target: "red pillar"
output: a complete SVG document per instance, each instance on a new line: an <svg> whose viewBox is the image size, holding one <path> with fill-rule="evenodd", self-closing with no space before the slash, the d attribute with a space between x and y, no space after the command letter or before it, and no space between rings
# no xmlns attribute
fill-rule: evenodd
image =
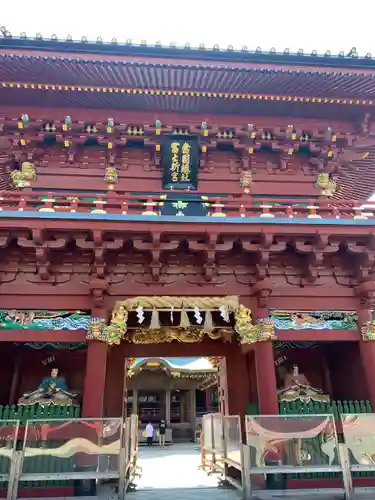
<svg viewBox="0 0 375 500"><path fill-rule="evenodd" d="M262 342L255 346L254 351L257 382L257 387L259 411L260 414L278 414L278 406L277 389L272 342Z"/></svg>
<svg viewBox="0 0 375 500"><path fill-rule="evenodd" d="M226 356L227 394L227 402L228 406L225 412L229 415L240 415L242 420L246 412L246 407L249 400L250 393L249 384L249 378L248 369L246 361L246 355L244 354L239 349Z"/></svg>
<svg viewBox="0 0 375 500"><path fill-rule="evenodd" d="M113 348L108 351L107 362L106 379L104 403L104 414L108 417L121 417L123 412L123 401L124 379L124 346L120 345Z"/></svg>
<svg viewBox="0 0 375 500"><path fill-rule="evenodd" d="M22 363L22 347L19 347L15 358L13 374L9 394L9 403L12 405L17 404L18 394L19 392L20 378Z"/></svg>
<svg viewBox="0 0 375 500"><path fill-rule="evenodd" d="M99 341L91 340L88 344L86 367L86 371L84 385L82 412L83 417L101 418L103 415L103 407L105 388L107 354L108 347L107 344Z"/></svg>
<svg viewBox="0 0 375 500"><path fill-rule="evenodd" d="M209 388L205 390L205 407L206 411L211 412L212 410L212 388Z"/></svg>
<svg viewBox="0 0 375 500"><path fill-rule="evenodd" d="M361 359L367 386L369 397L373 411L375 411L375 341L371 340L370 341L366 341L361 338L360 343L360 349ZM372 311L367 309L362 309L357 311L358 317L358 325L359 329L368 321L372 320Z"/></svg>
<svg viewBox="0 0 375 500"><path fill-rule="evenodd" d="M277 388L275 367L274 360L273 345L271 341L267 342L259 342L254 348L255 366L256 370L259 413L264 415L267 414L279 414L278 403ZM255 312L255 318L257 319L270 317L268 309L258 308Z"/></svg>

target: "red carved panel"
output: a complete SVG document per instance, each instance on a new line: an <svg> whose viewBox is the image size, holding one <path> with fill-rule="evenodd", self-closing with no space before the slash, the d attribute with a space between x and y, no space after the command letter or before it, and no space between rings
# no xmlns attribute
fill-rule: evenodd
<svg viewBox="0 0 375 500"><path fill-rule="evenodd" d="M249 165L253 173L252 194L262 196L274 193L285 196L319 196L320 192L315 185L317 168L309 164L308 159L300 155L285 156L283 151L289 143L273 144L274 153L259 152L247 154L248 139L246 131L247 124L252 121L259 130L271 129L284 131L290 122L298 130L313 130L320 133L327 128L327 121L296 118L264 117L243 118L236 116L205 116L159 113L156 118L171 129L175 126L194 126L199 132L199 127L203 120L207 121L212 130L219 131L228 128L241 133L234 141L235 151L224 151L216 149L216 143L221 140L216 135L215 131L208 141L208 149L199 173L199 191L203 193L241 193L240 180L240 171ZM105 168L108 163L116 167L120 178L116 188L120 191L161 191L161 170L156 166L154 142L149 140L149 144L143 149L124 148L122 143L108 150L105 145L88 147L82 145L86 136L78 134L72 136L73 143L71 149L64 149L61 145L51 146L41 144L37 139L34 132L29 134L26 127L22 132L30 143L30 152L36 144L42 154L33 159L37 167L37 178L33 183L33 187L47 189L82 189L103 191L107 188L104 179ZM145 112L134 113L93 110L69 110L28 108L28 112L33 121L46 119L60 123L66 113L70 113L74 121L85 123L107 123L109 113L118 124L137 124L146 125L155 123L155 115ZM339 136L344 138L354 133L353 124L345 121L330 121L330 127L340 132ZM4 109L4 114L12 118L21 116L25 111L16 107Z"/></svg>
<svg viewBox="0 0 375 500"><path fill-rule="evenodd" d="M75 154L74 167L66 162L66 155L63 150L56 146L45 151L44 159L42 165L37 168L37 178L32 184L33 188L69 190L77 189L88 190L106 191L107 187L104 178L108 152L104 149L95 147L79 149ZM252 190L253 195L268 195L274 191L277 184L277 195L292 196L304 194L308 196L315 196L320 193L315 186L316 176L309 165L305 165L298 159L291 159L285 172L280 172L278 156L269 154L257 153L256 160L252 166L253 177ZM162 192L162 170L154 165L150 149L147 149L135 149L128 152L121 150L116 150L116 159L114 163L120 180L116 186L116 191L134 192L138 191L151 192ZM242 169L239 153L223 151L209 151L207 164L199 170L199 192L204 193L226 194L228 193L239 194L243 191L240 186L240 173Z"/></svg>
<svg viewBox="0 0 375 500"><path fill-rule="evenodd" d="M17 304L12 305L12 296L24 295L28 305L34 300L35 306L21 306L38 308L45 305L36 303L34 296L46 297L49 303L52 296L58 297L69 296L69 301L75 308L92 308L90 295L95 292L96 301L106 301L110 303L132 291L132 295L181 295L181 289L189 295L238 295L245 296L256 293L261 283L268 283L266 288L271 294L270 302L284 302L289 297L305 297L315 301L320 297L331 297L348 302L356 300L356 288L365 276L373 276L371 242L365 238L324 237L272 235L237 236L233 235L191 235L189 239L184 234L148 233L133 234L78 231L73 232L33 230L5 233L1 236L4 247L0 249L0 289L7 307L21 307Z"/></svg>

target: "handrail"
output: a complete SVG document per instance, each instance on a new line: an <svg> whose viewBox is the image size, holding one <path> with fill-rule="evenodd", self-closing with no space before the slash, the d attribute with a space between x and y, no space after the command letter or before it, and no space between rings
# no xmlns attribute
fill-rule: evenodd
<svg viewBox="0 0 375 500"><path fill-rule="evenodd" d="M323 200L311 199L266 197L254 198L250 196L213 196L207 197L195 193L195 197L187 200L189 204L204 205L206 216L217 217L235 217L284 218L291 219L296 218L321 219L366 219L375 217L371 205L364 206L367 201L343 200ZM0 211L14 211L23 212L27 211L69 213L139 215L162 215L164 204L173 202L168 199L168 194L122 194L112 191L103 194L64 192L43 192L22 190L24 191L0 191ZM186 197L186 192L180 196L183 201ZM201 209L197 215L202 216Z"/></svg>
<svg viewBox="0 0 375 500"><path fill-rule="evenodd" d="M349 463L347 445L338 442L336 432L336 424L333 419L332 415L309 416L293 415L262 415L255 417L245 417L245 427L247 438L247 444L243 442L241 432L241 420L239 416L233 415L225 415L219 413L205 415L202 430L201 448L202 468L210 473L220 472L224 480L233 485L242 495L245 500L252 499L252 476L261 474L266 476L301 473L311 473L334 472L342 475L343 485L341 492L345 493L347 499L352 500L353 496L352 474L354 469ZM325 438L323 444L336 445L331 449L326 446L324 450L328 454L329 460L327 464L320 463L319 460L312 464L303 462L293 463L293 457L298 454L302 439L311 439L315 442L317 435L323 431ZM290 453L289 446L283 448L282 443L288 439L293 445L294 454L290 463L288 453L285 462L284 452ZM241 479L232 476L229 470L233 467L241 472ZM216 449L215 440L218 436L223 443L223 451ZM274 462L266 463L266 457L268 453L275 458ZM333 449L337 449L338 459L338 464L334 463ZM212 455L212 460L207 460L207 455ZM220 463L217 459L216 453L219 453ZM255 418L259 423L250 421ZM321 494L328 494L322 489ZM265 493L262 497L269 498ZM316 422L310 419L315 418Z"/></svg>
<svg viewBox="0 0 375 500"><path fill-rule="evenodd" d="M372 451L371 440L362 439L374 433L375 414L350 414L342 417L342 425L345 444L337 442L337 424L332 415L270 415L248 416L244 419L247 438L247 444L243 443L241 429L242 422L239 416L213 413L203 416L201 446L203 468L209 469L208 473L218 472L241 492L246 500L251 499L251 476L262 474L268 475L297 473L337 472L343 475L343 491L347 494L346 499L351 500L353 493L352 475L359 471L375 470L375 465L356 464L355 460L361 461L367 451ZM76 469L56 471L45 467L40 473L23 468L24 459L35 461L34 455L29 452L36 450L36 455L57 456L61 447L31 446L29 440L39 443L42 439L41 433L32 432L29 437L19 435L19 421L13 421L14 431L12 436L13 448L1 447L1 454L10 464L9 473L0 477L9 483L7 500L16 500L19 481L28 480L48 481L59 480L116 478L123 482L121 492L126 492L138 470L137 464L138 454L138 417L134 414L122 422L124 439L113 454L107 447L109 442L102 442L102 436L90 431L84 435L80 434L80 441L91 439L94 446L102 448L98 456L114 455L123 457L118 466L108 468L104 471L98 469L85 471ZM79 423L94 431L93 424L97 420L98 425L109 421L118 421L122 419L96 419L74 418L69 421L74 424ZM327 457L327 463L320 462L319 458L314 458L312 445L317 445ZM275 443L269 450L275 457L275 463L266 463L263 448L268 449L268 443ZM69 433L59 439L71 443L78 441L75 433ZM241 471L241 481L229 475L231 466ZM30 444L19 451L14 444L21 439ZM312 454L310 458L302 458L300 446L303 439L305 452ZM36 420L30 423L40 427L46 424ZM293 449L288 445L282 448L282 441L293 443ZM250 448L257 453L250 462ZM52 422L55 426L65 419L56 419ZM212 455L212 461L207 460L207 455ZM338 464L335 460L336 450L338 455ZM106 425L105 430L115 429ZM77 447L77 456L82 448ZM319 435L325 438L317 441ZM358 440L362 444L358 448ZM347 450L351 451L350 458Z"/></svg>
<svg viewBox="0 0 375 500"><path fill-rule="evenodd" d="M90 418L54 419L47 426L55 425L57 430L64 428L66 432L58 437L59 447L44 442L41 446L40 442L46 439L42 431L46 424L37 420L28 422L27 430L33 425L37 426L21 436L19 432L19 421L14 421L13 450L6 447L1 448L3 458L7 458L9 462L9 473L2 476L2 480L8 482L7 500L15 500L18 496L19 481L88 480L117 479L122 486L123 498L134 477L138 472L138 419L135 414L123 421L119 418ZM70 470L57 470L48 466L55 461L44 458L58 457L69 461ZM109 462L113 456L116 461L111 466L110 461L103 471L100 457L105 457ZM72 424L81 424L84 428L77 434L74 429L65 427ZM39 456L42 458L43 467L40 471L36 471L34 466ZM19 439L23 439L23 446L21 450L17 449L15 445ZM89 458L82 463L80 453L84 450ZM71 454L65 455L65 448L69 450ZM85 471L81 468L90 465ZM28 460L29 468L24 460Z"/></svg>

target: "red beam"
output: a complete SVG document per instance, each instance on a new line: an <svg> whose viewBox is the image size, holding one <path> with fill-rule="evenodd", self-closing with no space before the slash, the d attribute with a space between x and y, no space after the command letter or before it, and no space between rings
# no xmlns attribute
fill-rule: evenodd
<svg viewBox="0 0 375 500"><path fill-rule="evenodd" d="M46 498L46 500L49 498L68 498L74 496L74 486L47 486L25 487L27 488L21 486L19 490L19 498L29 499L34 498ZM0 498L6 498L6 490L0 490Z"/></svg>
<svg viewBox="0 0 375 500"><path fill-rule="evenodd" d="M358 342L360 339L360 333L356 330L336 330L332 331L328 330L315 330L310 329L306 330L275 330L277 341L284 342L303 341L318 342L331 341L340 342L344 341L351 342ZM244 354L253 350L257 344L242 344L241 349Z"/></svg>
<svg viewBox="0 0 375 500"><path fill-rule="evenodd" d="M92 304L92 300L88 288L83 288L81 292L75 294L77 287L74 282L68 287L64 287L64 293L61 292L54 294L54 288L52 284L45 290L40 290L40 286L36 284L25 285L16 283L10 288L0 285L0 289L2 293L1 298L1 308L6 309L41 310L39 309L50 310L81 310L86 311L91 310ZM31 332L34 330L19 330L25 332Z"/></svg>
<svg viewBox="0 0 375 500"><path fill-rule="evenodd" d="M360 341L360 335L358 330L318 330L309 329L305 330L276 330L276 335L279 341L283 342L292 341Z"/></svg>
<svg viewBox="0 0 375 500"><path fill-rule="evenodd" d="M186 223L163 221L155 217L155 223L148 220L130 221L125 219L120 221L109 221L103 220L93 221L89 219L83 220L58 219L57 220L34 218L28 218L1 219L1 229L37 229L58 230L89 231L96 230L134 234L139 233L165 232L169 234L206 234L210 229L210 224L203 222ZM292 236L309 235L325 235L330 236L334 235L357 236L375 236L374 226L344 225L330 225L318 226L312 222L311 224L265 224L264 218L259 218L259 223L245 224L237 224L225 223L225 219L219 219L221 223L216 225L212 224L212 231L229 235L238 234L242 235L267 234L275 234Z"/></svg>
<svg viewBox="0 0 375 500"><path fill-rule="evenodd" d="M0 330L0 341L15 342L59 342L74 343L86 341L86 331L82 330L73 331L63 330ZM322 330L276 330L276 334L279 341L285 342L290 341L349 341L354 342L360 340L360 335L358 331L354 330L336 330L332 331ZM195 353L198 345L206 355L213 354L209 352L216 343L205 343L194 344L193 349ZM158 344L148 348L154 351L156 356L163 355L170 346L162 344L161 348ZM127 350L137 351L142 351L145 347L139 344L135 347L131 344L127 346ZM141 356L141 352L132 354L132 356ZM190 350L190 344L186 344L185 348ZM247 350L245 346L243 350Z"/></svg>
<svg viewBox="0 0 375 500"><path fill-rule="evenodd" d="M0 341L5 342L54 342L75 343L86 342L86 331L82 330L68 331L70 330L24 330L4 330L0 330Z"/></svg>
<svg viewBox="0 0 375 500"><path fill-rule="evenodd" d="M337 478L323 477L325 478L303 479L287 479L286 489L296 490L297 489L318 489L322 490L330 488L342 488L342 478ZM375 478L369 477L354 477L353 480L354 487L362 488L375 486ZM296 473L298 473L298 467L296 467Z"/></svg>
<svg viewBox="0 0 375 500"><path fill-rule="evenodd" d="M79 188L83 188L92 190L103 191L103 169L87 169L80 171L75 170L74 176L68 172L74 169L64 167L64 169L49 165L48 172L38 172L38 179L32 182L36 190L47 186L51 190L63 188L68 191ZM278 182L277 175L270 176L254 173L253 178L252 194L259 196L265 196L275 189L275 183L279 183L277 189L280 196L294 197L303 192L307 198L321 194L315 186L315 176L300 176L296 173L292 184L286 176ZM117 191L137 191L141 181L144 192L154 192L161 186L162 171L146 172L148 177L136 177L135 170L130 165L128 171L122 172L116 187ZM223 174L219 171L212 179L212 173L201 173L199 180L201 193L223 193L229 191L239 195L243 194L243 189L239 184L238 179L225 174L230 170L222 169Z"/></svg>
<svg viewBox="0 0 375 500"><path fill-rule="evenodd" d="M230 343L225 343L222 341L208 339L201 342L189 344L190 343L182 344L175 343L167 344L149 344L145 345L141 344L133 344L125 342L122 342L118 349L122 349L124 357L144 357L146 351L147 353L147 357L153 358L168 357L174 357L182 354L187 357L224 356L237 353L238 351L238 345L234 340ZM178 353L181 347L181 354Z"/></svg>
<svg viewBox="0 0 375 500"><path fill-rule="evenodd" d="M272 126L282 127L287 123L292 123L302 128L306 127L308 130L316 128L319 129L327 127L327 120L320 118L291 118L285 115L285 117L275 116L270 117L264 116L251 117L252 119L234 114L218 114L216 111L215 114L205 114L204 119L209 123L214 123L225 128L230 124L234 126L246 124L250 121L256 121L258 127L269 127L271 122ZM187 114L180 112L159 111L158 117L162 123L179 126L189 123L202 123L202 114L196 113L191 113ZM112 116L116 122L123 123L150 123L150 112L145 110L129 111L117 109L112 111ZM105 110L93 109L83 109L79 107L69 108L70 115L83 122L106 122L108 118L108 112ZM354 134L356 130L352 122L343 119L339 120L335 119L329 122L333 130L339 130L343 133ZM29 117L43 121L46 117L46 112L45 108L31 105L28 108ZM13 105L2 108L5 116L10 117L20 117L24 111L24 106ZM60 121L62 116L61 107L48 108L48 119L55 121Z"/></svg>

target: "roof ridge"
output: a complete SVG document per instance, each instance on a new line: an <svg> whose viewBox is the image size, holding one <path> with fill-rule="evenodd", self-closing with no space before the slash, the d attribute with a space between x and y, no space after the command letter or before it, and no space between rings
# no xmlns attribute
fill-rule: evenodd
<svg viewBox="0 0 375 500"><path fill-rule="evenodd" d="M231 45L221 50L218 44L209 47L202 43L195 47L187 43L183 46L173 42L168 46L158 42L152 45L148 44L145 40L139 44L135 44L129 39L120 44L116 37L107 42L98 36L96 41L90 40L85 36L81 36L81 40L75 40L69 34L66 39L60 39L54 34L46 40L40 32L34 37L28 38L25 32L21 33L19 37L15 37L4 27L0 27L0 47L28 48L30 50L51 50L59 48L71 52L80 51L88 53L116 54L131 53L145 56L164 57L174 57L183 55L187 58L192 59L199 57L205 59L228 60L240 62L260 62L294 64L332 65L343 64L349 67L375 67L375 57L369 52L364 56L359 56L357 49L353 46L346 54L343 50L334 56L329 49L320 55L316 49L308 53L301 49L293 53L289 48L285 48L282 52L278 52L275 47L265 51L259 46L252 50L245 45L238 49Z"/></svg>
<svg viewBox="0 0 375 500"><path fill-rule="evenodd" d="M125 59L118 60L106 59L90 59L79 57L71 57L48 55L37 55L18 53L1 52L0 55L3 59L10 58L59 61L65 61L69 63L81 64L101 64L131 66L147 66L165 68L182 68L191 69L220 70L241 72L280 73L322 74L322 71L317 68L305 69L295 68L297 69L288 69L273 67L266 68L262 67L257 68L242 66L233 66L196 63L180 63L154 62ZM371 78L375 77L375 73L362 72L350 73L335 71L331 73L340 73L347 74L351 76L365 76ZM324 74L328 74L331 72L325 71ZM1 41L0 46L1 49Z"/></svg>

